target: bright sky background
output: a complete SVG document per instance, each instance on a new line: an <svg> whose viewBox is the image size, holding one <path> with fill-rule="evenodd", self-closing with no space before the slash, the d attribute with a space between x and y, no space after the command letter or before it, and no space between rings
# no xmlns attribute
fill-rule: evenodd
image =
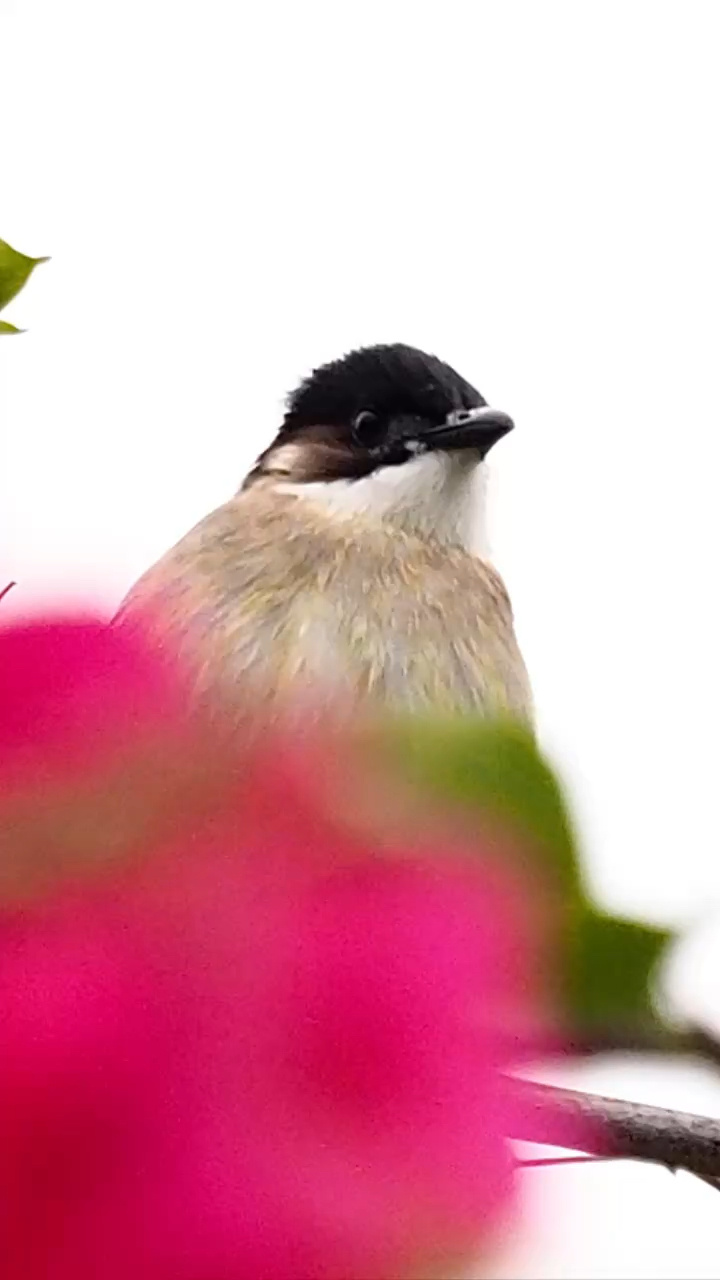
<svg viewBox="0 0 720 1280"><path fill-rule="evenodd" d="M720 1020L720 935L711 923L720 903L720 808L717 802L720 626L717 617L720 247L718 172L720 7L712 0L591 2L366 0L361 4L220 0L1 0L0 235L20 250L53 256L4 314L29 333L0 341L0 580L18 579L3 614L30 609L50 593L114 604L137 575L200 516L228 496L275 428L283 395L308 368L361 342L404 341L436 351L516 419L518 429L496 450L495 552L511 590L547 745L567 778L598 894L613 908L671 923L710 922L679 958L670 986L684 1008ZM708 1188L660 1170L625 1166L528 1175L541 1237L511 1274L577 1277L716 1277L720 1272L719 1201ZM629 1063L583 1071L587 1087L720 1115L720 1085L698 1071Z"/></svg>

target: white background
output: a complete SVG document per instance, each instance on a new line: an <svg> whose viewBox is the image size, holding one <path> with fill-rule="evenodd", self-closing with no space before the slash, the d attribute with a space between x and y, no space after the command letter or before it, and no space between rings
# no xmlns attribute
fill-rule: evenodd
<svg viewBox="0 0 720 1280"><path fill-rule="evenodd" d="M29 333L0 341L0 577L19 584L1 607L7 617L54 594L113 604L144 567L209 508L228 496L277 424L282 396L308 368L359 343L400 340L435 350L517 420L517 430L493 455L498 479L494 523L495 554L512 591L546 744L568 780L597 893L612 907L667 923L706 922L671 974L670 991L686 1010L720 1020L720 941L712 924L720 896L720 855L716 728L720 707L716 605L720 270L718 7L715 2L493 3L240 3L236 0L0 0L0 235L27 253L53 255L5 314ZM510 1275L712 1277L720 1275L719 1201L706 1186L661 1170L627 1165L527 1175L537 1233ZM587 1087L720 1114L720 1086L701 1072L627 1062L584 1071Z"/></svg>

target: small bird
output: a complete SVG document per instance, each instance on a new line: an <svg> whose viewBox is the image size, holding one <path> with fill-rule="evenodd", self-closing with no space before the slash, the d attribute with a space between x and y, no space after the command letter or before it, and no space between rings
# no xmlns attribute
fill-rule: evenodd
<svg viewBox="0 0 720 1280"><path fill-rule="evenodd" d="M410 346L394 344L365 347L315 369L288 398L285 415L273 443L261 453L235 496L201 520L138 581L121 606L119 618L149 613L159 620L163 641L191 659L201 699L219 699L227 710L261 704L266 714L331 706L406 712L509 714L532 723L532 700L526 670L515 636L511 606L503 581L488 561L472 551L472 524L484 525L486 455L514 425L447 364Z"/></svg>

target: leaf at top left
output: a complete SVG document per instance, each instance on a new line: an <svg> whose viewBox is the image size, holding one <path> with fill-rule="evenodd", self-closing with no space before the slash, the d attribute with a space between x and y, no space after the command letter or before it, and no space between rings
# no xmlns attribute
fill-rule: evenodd
<svg viewBox="0 0 720 1280"><path fill-rule="evenodd" d="M48 260L47 257L32 258L15 250L6 242L0 239L0 310L6 306L24 286L37 265ZM14 333L19 332L16 327L3 321L0 325L0 333Z"/></svg>

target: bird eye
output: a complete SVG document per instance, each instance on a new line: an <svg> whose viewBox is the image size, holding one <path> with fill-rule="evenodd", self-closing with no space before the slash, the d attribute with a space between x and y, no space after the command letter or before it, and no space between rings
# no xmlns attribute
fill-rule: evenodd
<svg viewBox="0 0 720 1280"><path fill-rule="evenodd" d="M363 448L372 449L382 443L386 435L386 422L381 416L370 410L362 410L353 421L352 432L354 441Z"/></svg>

